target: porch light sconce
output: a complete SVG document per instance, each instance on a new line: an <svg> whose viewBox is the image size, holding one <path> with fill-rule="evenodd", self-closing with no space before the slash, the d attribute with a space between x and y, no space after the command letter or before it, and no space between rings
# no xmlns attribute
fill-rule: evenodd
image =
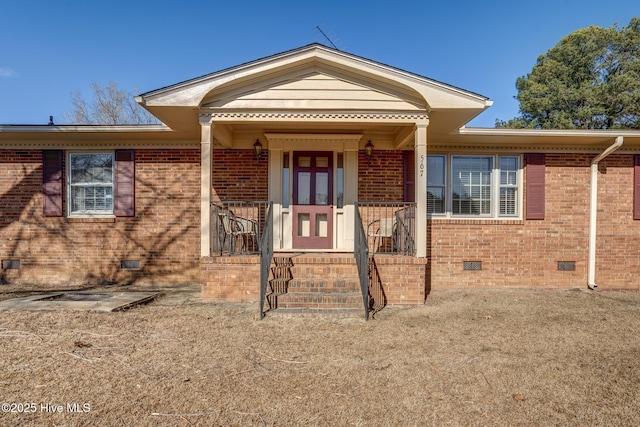
<svg viewBox="0 0 640 427"><path fill-rule="evenodd" d="M370 165L370 161L373 153L374 146L371 141L370 139L367 144L365 146L365 155L367 160L367 164L368 166Z"/></svg>
<svg viewBox="0 0 640 427"><path fill-rule="evenodd" d="M256 161L259 162L261 155L263 146L260 142L259 139L256 139L256 141L253 145L254 153Z"/></svg>

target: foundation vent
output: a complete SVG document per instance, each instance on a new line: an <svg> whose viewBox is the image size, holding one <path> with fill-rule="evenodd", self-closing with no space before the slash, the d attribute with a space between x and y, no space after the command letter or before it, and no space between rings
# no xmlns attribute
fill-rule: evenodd
<svg viewBox="0 0 640 427"><path fill-rule="evenodd" d="M557 270L560 271L575 271L575 261L558 261L557 264Z"/></svg>
<svg viewBox="0 0 640 427"><path fill-rule="evenodd" d="M138 260L122 260L121 263L121 269L130 269L128 270L135 269L139 269L140 267L140 261Z"/></svg>
<svg viewBox="0 0 640 427"><path fill-rule="evenodd" d="M14 269L20 269L21 265L20 260L2 260L2 268L3 270Z"/></svg>
<svg viewBox="0 0 640 427"><path fill-rule="evenodd" d="M482 261L464 261L463 264L463 270L472 271L478 271L482 270Z"/></svg>

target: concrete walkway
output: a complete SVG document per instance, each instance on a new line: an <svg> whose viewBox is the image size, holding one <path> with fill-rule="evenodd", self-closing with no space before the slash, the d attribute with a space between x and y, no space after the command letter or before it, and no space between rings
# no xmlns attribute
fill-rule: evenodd
<svg viewBox="0 0 640 427"><path fill-rule="evenodd" d="M38 290L32 287L20 288L7 292L22 296L15 298L8 298L0 300L0 311L11 310L67 310L114 311L125 309L143 303L151 303L164 306L177 306L202 304L200 284L172 286L166 285L151 285L118 285L77 288L58 289L54 291ZM0 286L0 295L3 290Z"/></svg>

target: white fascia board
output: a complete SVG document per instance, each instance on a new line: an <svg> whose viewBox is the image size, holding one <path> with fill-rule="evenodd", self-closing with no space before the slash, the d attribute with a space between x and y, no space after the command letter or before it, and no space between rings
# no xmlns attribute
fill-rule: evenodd
<svg viewBox="0 0 640 427"><path fill-rule="evenodd" d="M165 125L159 125L0 125L0 133L91 133L130 133L153 132L172 132L172 129Z"/></svg>
<svg viewBox="0 0 640 427"><path fill-rule="evenodd" d="M488 128L462 127L455 133L460 135L481 136L508 136L555 137L599 137L608 136L615 137L619 136L640 137L640 131L634 130L594 130L572 129L520 129L498 128Z"/></svg>
<svg viewBox="0 0 640 427"><path fill-rule="evenodd" d="M422 96L432 109L463 108L473 108L484 110L492 105L493 101L482 95L453 86L413 73L368 59L337 51L329 50L325 48L315 55L320 60L333 65L339 64L351 70L359 70L364 74L384 79L398 86L409 88Z"/></svg>
<svg viewBox="0 0 640 427"><path fill-rule="evenodd" d="M436 90L459 96L468 100L480 108L486 108L492 105L493 101L484 96L468 91L368 59L328 48L321 45L311 45L299 49L282 53L236 66L149 92L136 97L137 103L147 106L197 106L207 93L225 83L243 78L253 74L259 75L275 68L281 69L291 65L319 60L327 64L341 65L350 70L360 70L365 74L381 77L409 87L425 96L425 91Z"/></svg>
<svg viewBox="0 0 640 427"><path fill-rule="evenodd" d="M281 67L313 57L309 50L285 56L270 57L240 65L179 83L144 94L138 96L136 100L139 104L147 106L198 106L203 98L214 89L222 84L254 74L258 75L275 67ZM179 96L175 96L178 92L182 92Z"/></svg>

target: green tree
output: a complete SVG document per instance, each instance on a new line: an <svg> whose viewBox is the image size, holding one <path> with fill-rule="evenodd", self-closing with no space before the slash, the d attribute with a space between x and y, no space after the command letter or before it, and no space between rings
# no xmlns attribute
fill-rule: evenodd
<svg viewBox="0 0 640 427"><path fill-rule="evenodd" d="M517 98L520 104L520 116L507 121L496 120L496 127L550 129L640 129L640 18L634 17L627 27L620 28L616 25L609 28L591 26L574 32L561 39L557 45L539 57L531 72L516 80Z"/></svg>
<svg viewBox="0 0 640 427"><path fill-rule="evenodd" d="M135 124L156 124L160 123L155 117L135 102L134 97L130 92L125 89L120 89L115 82L110 82L104 86L95 82L91 85L93 97L88 101L82 96L81 92L77 89L71 93L71 102L73 106L73 110L66 118L68 122L75 124L93 124L112 125Z"/></svg>

